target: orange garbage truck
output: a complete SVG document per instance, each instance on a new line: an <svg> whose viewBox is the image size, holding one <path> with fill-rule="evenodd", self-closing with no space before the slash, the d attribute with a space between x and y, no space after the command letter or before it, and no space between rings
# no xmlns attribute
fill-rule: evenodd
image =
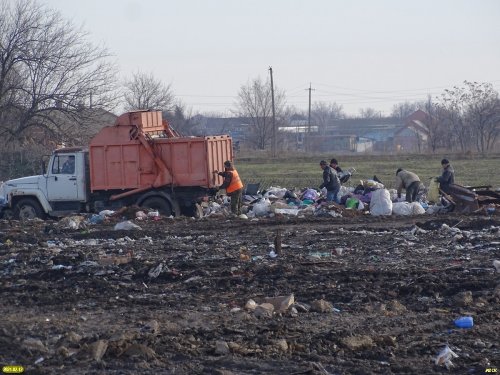
<svg viewBox="0 0 500 375"><path fill-rule="evenodd" d="M163 120L161 111L137 111L123 114L117 118L114 125L105 127L93 137L88 147L63 148L55 150L49 159L48 166L41 175L18 178L4 182L0 187L0 216L20 219L58 217L81 212L98 212L104 209L113 209L133 205L155 209L164 215L196 214L197 203L216 192L216 187L222 183L222 178L212 172L223 169L224 160L233 160L232 138L227 135L196 137L182 137Z"/></svg>

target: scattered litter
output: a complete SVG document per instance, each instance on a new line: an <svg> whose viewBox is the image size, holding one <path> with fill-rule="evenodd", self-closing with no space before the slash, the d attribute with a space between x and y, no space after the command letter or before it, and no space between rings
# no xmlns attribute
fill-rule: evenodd
<svg viewBox="0 0 500 375"><path fill-rule="evenodd" d="M58 265L54 265L50 268L53 270L71 270L73 267L72 266Z"/></svg>
<svg viewBox="0 0 500 375"><path fill-rule="evenodd" d="M498 260L494 260L493 263L493 265L498 273L500 273L500 261Z"/></svg>
<svg viewBox="0 0 500 375"><path fill-rule="evenodd" d="M461 317L455 320L454 322L455 326L459 327L460 328L472 328L474 324L473 321L473 317L471 316L464 316L466 317Z"/></svg>
<svg viewBox="0 0 500 375"><path fill-rule="evenodd" d="M58 228L59 227L65 229L71 229L76 230L80 229L85 228L86 224L85 223L85 217L81 216L68 216L63 218L57 223Z"/></svg>
<svg viewBox="0 0 500 375"><path fill-rule="evenodd" d="M125 221L118 223L114 226L114 230L142 230L142 228L138 225L128 220L126 221Z"/></svg>
<svg viewBox="0 0 500 375"><path fill-rule="evenodd" d="M265 300L266 303L270 303L274 306L274 310L280 312L285 312L290 306L294 304L295 301L293 293L292 295L286 296L270 297L266 297Z"/></svg>
<svg viewBox="0 0 500 375"><path fill-rule="evenodd" d="M449 369L454 366L452 362L450 361L454 358L458 358L458 355L450 349L448 345L446 345L444 349L439 353L435 361L435 364L441 366L445 365L444 366L448 369Z"/></svg>
<svg viewBox="0 0 500 375"><path fill-rule="evenodd" d="M40 357L33 363L36 365L37 365L43 362L45 359L44 357Z"/></svg>
<svg viewBox="0 0 500 375"><path fill-rule="evenodd" d="M104 218L104 217L109 216L113 216L115 213L115 211L111 210L103 210L99 212L99 215Z"/></svg>
<svg viewBox="0 0 500 375"><path fill-rule="evenodd" d="M313 252L309 252L308 257L313 260L319 260L323 258L328 258L332 256L331 252L327 252L311 251Z"/></svg>

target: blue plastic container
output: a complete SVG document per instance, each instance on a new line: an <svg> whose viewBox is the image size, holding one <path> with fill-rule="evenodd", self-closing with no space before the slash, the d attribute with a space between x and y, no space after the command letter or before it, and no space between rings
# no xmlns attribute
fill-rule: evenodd
<svg viewBox="0 0 500 375"><path fill-rule="evenodd" d="M454 322L457 327L462 328L469 328L473 327L473 317L471 316L464 316L466 317L461 317L455 320Z"/></svg>

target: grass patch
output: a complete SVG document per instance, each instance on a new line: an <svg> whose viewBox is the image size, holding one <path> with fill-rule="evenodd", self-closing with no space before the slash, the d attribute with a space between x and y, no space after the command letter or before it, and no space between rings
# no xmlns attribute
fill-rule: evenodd
<svg viewBox="0 0 500 375"><path fill-rule="evenodd" d="M322 181L322 171L319 165L321 159L328 160L332 157L310 156L293 156L275 159L247 156L236 159L236 167L245 183L253 183L260 182L262 187L277 186L289 188L318 187ZM440 161L444 155L350 155L337 157L343 170L351 167L355 168L356 172L347 185L353 186L358 184L360 179L371 179L375 174L388 188L393 187L395 176L395 171L400 167L416 173L424 183L428 183L429 179L440 175L442 171ZM456 184L468 186L490 185L494 188L500 188L500 175L498 171L500 164L500 155L495 155L484 157L455 155L455 158L446 154L455 171Z"/></svg>

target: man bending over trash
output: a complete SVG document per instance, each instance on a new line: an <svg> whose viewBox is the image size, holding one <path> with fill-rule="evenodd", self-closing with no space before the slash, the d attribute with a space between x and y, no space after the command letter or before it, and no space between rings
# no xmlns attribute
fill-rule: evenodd
<svg viewBox="0 0 500 375"><path fill-rule="evenodd" d="M401 192L404 187L406 191L406 201L410 203L415 201L418 192L421 184L419 177L415 173L399 168L396 172L396 180L395 184L397 190L398 198L401 198Z"/></svg>

